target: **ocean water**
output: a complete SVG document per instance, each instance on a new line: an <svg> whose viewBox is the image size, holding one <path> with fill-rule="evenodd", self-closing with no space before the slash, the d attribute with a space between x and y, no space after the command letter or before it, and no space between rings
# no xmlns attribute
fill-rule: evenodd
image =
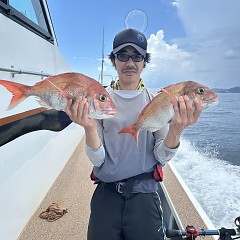
<svg viewBox="0 0 240 240"><path fill-rule="evenodd" d="M218 105L203 112L198 122L184 131L179 151L172 162L179 173L213 223L217 228L224 227L234 227L234 221L236 217L240 216L240 93L221 93L219 96L219 103Z"/></svg>

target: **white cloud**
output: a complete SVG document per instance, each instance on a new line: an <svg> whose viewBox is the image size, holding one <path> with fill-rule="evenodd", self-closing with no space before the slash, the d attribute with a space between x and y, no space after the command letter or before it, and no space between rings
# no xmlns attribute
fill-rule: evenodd
<svg viewBox="0 0 240 240"><path fill-rule="evenodd" d="M179 16L185 29L186 34L186 38L179 41L178 43L188 47L189 51L191 51L193 69L195 73L195 79L211 86L224 87L240 86L240 71L238 66L240 65L240 17L239 13L240 5L240 1L236 0L194 0L190 1L186 0L175 0L173 5L177 8Z"/></svg>
<svg viewBox="0 0 240 240"><path fill-rule="evenodd" d="M236 51L233 50L235 49L229 49L225 51L224 56L226 59L232 59L239 58L239 53L238 55Z"/></svg>
<svg viewBox="0 0 240 240"><path fill-rule="evenodd" d="M172 2L172 6L177 8L178 14L186 33L186 38L182 39L174 39L175 44L170 44L164 41L164 34L162 30L158 31L155 36L153 33L148 40L149 44L148 51L152 53L152 58L151 62L143 73L143 77L151 87L162 87L172 83L190 79L207 85L211 87L231 87L240 85L240 28L240 16L238 12L240 8L240 0L176 0Z"/></svg>
<svg viewBox="0 0 240 240"><path fill-rule="evenodd" d="M240 1L238 0L190 0L192 1L186 0L175 0L175 4L174 4L177 8L179 16L184 25L186 31L188 36L194 36L198 35L207 34L213 30L227 28L234 25L239 24L240 19L239 14Z"/></svg>
<svg viewBox="0 0 240 240"><path fill-rule="evenodd" d="M190 73L192 70L191 62L189 60L191 54L183 50L182 50L175 44L170 45L164 41L164 34L162 30L159 30L156 35L152 34L148 41L148 52L151 53L151 61L143 72L143 77L147 83L148 87L163 87L172 83L180 82L181 81L188 80ZM185 73L188 72L188 74Z"/></svg>

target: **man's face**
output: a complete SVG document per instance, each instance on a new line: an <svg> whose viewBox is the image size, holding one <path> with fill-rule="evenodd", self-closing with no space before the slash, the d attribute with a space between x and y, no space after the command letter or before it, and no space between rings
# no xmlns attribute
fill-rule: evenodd
<svg viewBox="0 0 240 240"><path fill-rule="evenodd" d="M120 82L122 82L126 84L137 83L138 83L140 79L140 75L143 69L144 65L144 58L143 60L139 62L135 62L130 58L125 62L118 60L120 59L115 58L115 66L118 73L119 78ZM125 54L131 56L136 55L140 55L140 54L136 49L131 46L127 46L119 51L117 54Z"/></svg>

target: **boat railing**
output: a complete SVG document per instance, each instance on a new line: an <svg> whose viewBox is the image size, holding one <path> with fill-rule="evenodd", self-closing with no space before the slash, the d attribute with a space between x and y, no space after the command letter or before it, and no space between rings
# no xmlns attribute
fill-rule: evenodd
<svg viewBox="0 0 240 240"><path fill-rule="evenodd" d="M11 66L11 68L0 67L0 71L12 73L12 77L14 77L15 74L24 74L33 75L45 77L51 76L52 74L42 72L44 71L39 72L27 70L20 69L18 68L14 68L14 66Z"/></svg>
<svg viewBox="0 0 240 240"><path fill-rule="evenodd" d="M105 75L107 74L101 75L101 73L98 77L98 81L100 82L100 80L101 76L106 77L110 77L111 79L112 80L113 80L113 76L111 75Z"/></svg>

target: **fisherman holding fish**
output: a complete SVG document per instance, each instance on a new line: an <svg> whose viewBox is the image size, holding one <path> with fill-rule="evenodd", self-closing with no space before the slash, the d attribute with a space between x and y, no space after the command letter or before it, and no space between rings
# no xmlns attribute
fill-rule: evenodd
<svg viewBox="0 0 240 240"><path fill-rule="evenodd" d="M150 60L150 55L147 51L147 40L144 34L134 29L126 29L115 36L113 43L113 50L109 57L117 71L119 79L112 87L107 89L116 106L117 112L113 118L97 120L88 117L89 104L86 98L80 97L74 102L70 99L65 111L74 122L84 127L86 136L86 152L94 166L92 176L97 186L91 201L91 212L88 230L88 240L137 240L155 240L164 239L165 235L162 216L161 201L157 192L158 184L162 177L161 168L175 156L180 144L180 136L185 128L197 122L202 110L201 100L197 97L192 100L185 94L177 97L166 90L163 94L170 95L173 116L170 122L159 130L141 131L137 139L137 144L129 134L120 134L121 130L137 121L140 113L155 95L146 87L141 75L143 69ZM163 111L168 115L168 106L162 104ZM154 114L154 107L148 114ZM135 133L128 132L134 136Z"/></svg>
<svg viewBox="0 0 240 240"><path fill-rule="evenodd" d="M29 96L35 96L43 106L51 109L41 108L38 113L15 122L11 126L7 126L3 132L3 139L0 143L2 145L28 132L44 129L55 131L60 131L73 121L85 128L86 142L86 151L90 160L94 165L91 177L98 184L91 201L91 212L88 231L88 240L127 240L164 239L165 237L162 215L161 201L157 192L158 182L163 180L162 167L173 158L179 148L181 134L185 128L197 122L202 110L217 104L217 94L207 87L195 82L189 81L174 84L164 88L156 95L147 88L141 77L141 72L150 60L150 55L147 51L147 40L143 33L133 29L126 29L115 36L113 43L113 50L109 57L118 73L119 80L106 89L97 81L79 73L65 73L49 77L31 86L5 80L0 80L0 84L12 93L9 109L13 108Z"/></svg>

